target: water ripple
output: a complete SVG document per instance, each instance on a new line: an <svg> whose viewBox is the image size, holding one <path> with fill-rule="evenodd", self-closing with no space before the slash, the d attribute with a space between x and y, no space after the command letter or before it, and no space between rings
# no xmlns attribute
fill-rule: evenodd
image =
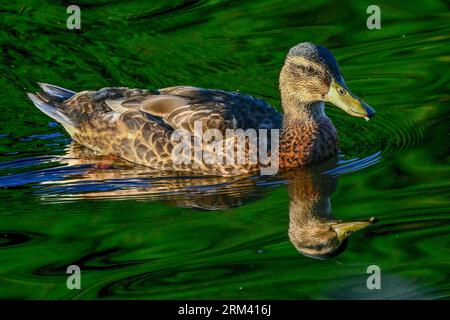
<svg viewBox="0 0 450 320"><path fill-rule="evenodd" d="M83 159L70 154L74 145L70 145L66 156L61 157L53 156L19 159L0 164L0 170L7 170L8 174L0 176L0 188L33 187L35 193L43 200L56 202L86 199L103 199L114 200L137 199L154 201L160 199L173 200L180 196L185 197L189 194L190 200L184 199L187 206L200 208L199 201L206 209L209 201L212 209L227 208L226 201L234 206L242 204L243 198L258 198L264 195L266 189L287 183L283 175L272 176L254 176L229 178L211 177L196 177L158 172L148 168L132 165L122 162L109 165L105 168L96 166L99 156ZM364 169L377 163L381 158L380 152L361 159L357 158L346 160L342 159L332 168L323 173L336 176ZM52 165L50 168L33 170L36 166ZM19 168L21 172L15 173Z"/></svg>

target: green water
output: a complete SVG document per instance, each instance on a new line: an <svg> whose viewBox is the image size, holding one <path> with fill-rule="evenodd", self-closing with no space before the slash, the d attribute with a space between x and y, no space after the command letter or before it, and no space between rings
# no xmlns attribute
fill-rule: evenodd
<svg viewBox="0 0 450 320"><path fill-rule="evenodd" d="M0 87L0 298L57 299L123 298L168 299L218 298L327 299L339 298L370 299L446 299L450 297L450 234L448 148L449 60L449 9L445 1L376 1L381 8L381 30L366 29L366 9L373 1L116 1L76 1L81 8L81 31L66 29L66 2L18 1L0 4ZM93 165L97 159L76 153L63 129L37 110L24 94L37 91L36 81L51 83L77 91L110 86L157 88L183 84L244 92L265 99L279 109L278 74L288 48L305 40L326 46L335 54L349 87L377 110L377 116L367 123L329 106L327 112L340 133L342 155L333 169L318 174L330 179L321 184L314 179L301 179L304 173L273 177L254 177L243 181L203 180L148 176L141 169L123 165L103 168ZM347 221L375 217L380 221L351 236L343 254L325 261L308 258L296 251L288 236L290 192L291 182L317 191L321 198L330 201L334 218ZM82 269L81 291L66 289L66 268L74 263ZM375 263L382 271L382 290L367 290L367 268ZM301 194L301 201L310 201L309 195Z"/></svg>

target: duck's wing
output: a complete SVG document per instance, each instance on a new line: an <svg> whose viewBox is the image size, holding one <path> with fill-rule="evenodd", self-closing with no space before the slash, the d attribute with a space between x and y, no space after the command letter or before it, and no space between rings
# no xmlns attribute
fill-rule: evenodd
<svg viewBox="0 0 450 320"><path fill-rule="evenodd" d="M27 94L39 109L64 126L66 130L74 140L87 147L103 154L114 154L124 159L132 162L150 165L161 162L163 158L169 158L173 146L170 137L173 130L160 119L138 110L114 110L107 105L106 100L142 98L153 95L157 93L146 90L123 88L106 88L96 91L84 91L76 93L66 89L47 84L39 84L44 91L33 94Z"/></svg>
<svg viewBox="0 0 450 320"><path fill-rule="evenodd" d="M137 95L127 98L108 98L104 100L107 107L119 113L124 113L131 110L138 110L161 120L172 129L184 129L190 132L194 132L195 126L203 130L210 129L219 129L223 134L228 129L280 129L282 118L280 113L264 101L251 96L238 93L184 86L159 89L151 94Z"/></svg>
<svg viewBox="0 0 450 320"><path fill-rule="evenodd" d="M79 124L94 118L116 118L121 115L134 111L144 115L150 121L154 121L164 125L169 129L183 129L193 132L196 124L200 123L203 129L218 129L223 132L227 129L281 129L282 115L266 102L260 99L240 93L184 86L171 87L152 91L122 87L110 88L104 88L97 91L85 91L77 93L60 87L46 84L39 84L44 91L35 95L29 94L35 105L45 113L66 126L75 127Z"/></svg>

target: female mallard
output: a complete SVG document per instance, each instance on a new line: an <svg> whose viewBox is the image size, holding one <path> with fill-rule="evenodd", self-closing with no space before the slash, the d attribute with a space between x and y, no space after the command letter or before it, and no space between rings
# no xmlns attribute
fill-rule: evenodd
<svg viewBox="0 0 450 320"><path fill-rule="evenodd" d="M102 154L115 155L128 161L166 171L181 171L206 175L234 175L252 172L260 168L255 162L233 163L223 161L183 162L175 161L172 153L179 142L173 139L172 132L179 130L195 135L195 126L199 124L204 129L215 129L224 134L230 129L281 129L278 153L278 164L280 169L292 168L320 162L338 153L338 137L332 122L324 113L324 101L330 102L353 116L371 118L375 111L350 92L346 85L333 55L325 48L309 43L302 43L290 49L280 74L280 86L283 116L267 103L251 96L238 93L182 86L161 89L154 91L124 88L104 88L98 91L84 91L78 93L52 85L40 84L44 92L28 95L39 109L63 125L72 138L79 143ZM203 149L211 148L210 141L201 140ZM246 150L250 149L247 138ZM221 145L226 149L227 141Z"/></svg>

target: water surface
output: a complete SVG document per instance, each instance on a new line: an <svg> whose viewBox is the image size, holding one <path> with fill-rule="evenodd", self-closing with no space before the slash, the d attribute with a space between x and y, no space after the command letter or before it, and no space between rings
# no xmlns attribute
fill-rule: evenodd
<svg viewBox="0 0 450 320"><path fill-rule="evenodd" d="M448 5L443 1L408 1L396 4L381 0L382 30L367 30L366 25L368 1L174 1L78 1L83 13L81 31L66 30L66 2L47 2L31 0L0 4L1 84L0 113L0 297L44 299L132 298L161 299L226 298L318 299L322 298L387 299L449 299L450 237L448 146L449 20ZM190 85L244 92L263 98L279 109L278 74L287 50L300 41L312 41L330 48L335 55L349 87L377 110L377 116L367 123L330 106L326 111L339 131L342 155L334 166L319 171L301 170L288 176L211 179L155 174L141 168L118 163L110 164L95 156L83 155L60 127L35 108L24 93L37 91L36 81L59 85L77 91L108 86L155 88L177 85ZM378 222L352 235L343 253L329 260L312 259L299 253L288 235L293 186L298 186L303 204L316 198L330 204L334 220L353 221L376 217ZM74 263L82 268L82 290L67 290L65 269ZM371 291L366 288L366 268L374 263L382 269L382 290Z"/></svg>

